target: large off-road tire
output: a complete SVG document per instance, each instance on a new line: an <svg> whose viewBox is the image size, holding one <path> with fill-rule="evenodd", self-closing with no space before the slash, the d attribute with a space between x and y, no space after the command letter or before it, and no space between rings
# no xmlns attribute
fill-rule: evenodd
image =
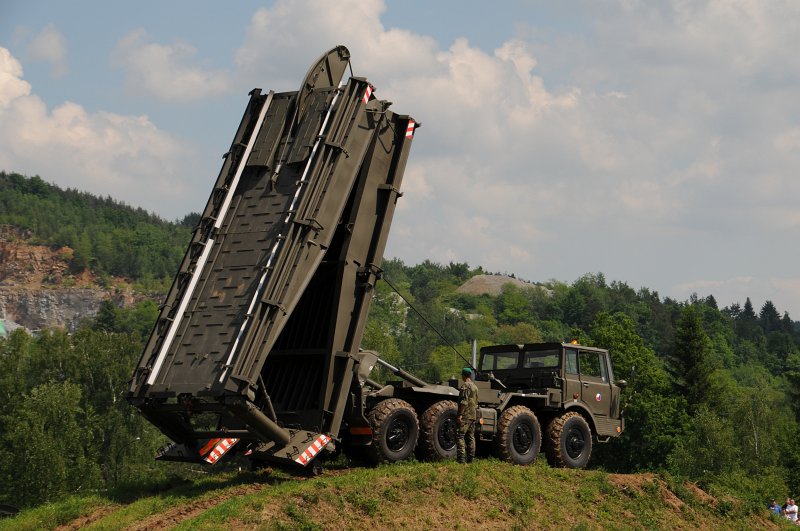
<svg viewBox="0 0 800 531"><path fill-rule="evenodd" d="M495 453L498 458L516 464L527 465L533 462L539 454L542 439L540 425L534 413L527 407L519 405L505 410L500 417L498 425L497 437L495 441Z"/></svg>
<svg viewBox="0 0 800 531"><path fill-rule="evenodd" d="M590 460L592 449L592 436L590 428L585 419L578 412L568 412L551 420L547 428L545 444L545 450L549 463L553 466L571 468L584 468Z"/></svg>
<svg viewBox="0 0 800 531"><path fill-rule="evenodd" d="M437 461L456 458L456 443L458 435L458 424L457 419L458 407L455 402L448 400L442 400L431 405L420 417L420 437L418 449L418 456L423 460Z"/></svg>
<svg viewBox="0 0 800 531"><path fill-rule="evenodd" d="M396 462L408 458L412 453L417 443L419 428L417 417L413 407L402 399L391 398L378 403L368 414L368 419L373 430L372 444L365 448L367 456L371 462L375 464Z"/></svg>

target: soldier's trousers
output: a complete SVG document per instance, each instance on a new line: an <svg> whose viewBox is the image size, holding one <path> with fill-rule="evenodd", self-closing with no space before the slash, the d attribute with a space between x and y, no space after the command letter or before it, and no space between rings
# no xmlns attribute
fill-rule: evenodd
<svg viewBox="0 0 800 531"><path fill-rule="evenodd" d="M459 425L458 437L456 442L457 452L457 459L458 463L471 462L475 455L475 420L463 420Z"/></svg>

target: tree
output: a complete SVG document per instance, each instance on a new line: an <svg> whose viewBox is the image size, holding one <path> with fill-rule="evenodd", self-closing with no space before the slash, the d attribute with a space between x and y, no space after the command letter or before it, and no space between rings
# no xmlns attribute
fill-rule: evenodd
<svg viewBox="0 0 800 531"><path fill-rule="evenodd" d="M673 348L667 359L668 363L667 367L677 391L687 397L691 409L696 410L699 405L703 403L708 389L710 375L717 367L712 349L712 343L703 328L698 310L693 306L685 306L677 323L675 340Z"/></svg>
<svg viewBox="0 0 800 531"><path fill-rule="evenodd" d="M739 453L735 441L735 434L732 421L718 416L705 406L700 406L696 414L691 421L691 428L688 436L678 441L675 448L668 457L668 465L670 470L678 475L696 480L707 481L711 478L734 472L738 466Z"/></svg>
<svg viewBox="0 0 800 531"><path fill-rule="evenodd" d="M788 357L786 363L786 370L783 377L787 380L789 396L792 398L791 403L794 408L796 420L800 422L800 352L792 352Z"/></svg>
<svg viewBox="0 0 800 531"><path fill-rule="evenodd" d="M457 283L462 283L469 279L471 275L471 272L468 263L458 263L450 262L447 267L447 273L456 279Z"/></svg>
<svg viewBox="0 0 800 531"><path fill-rule="evenodd" d="M501 344L520 344L542 342L542 335L538 328L534 325L529 323L518 323L513 325L503 325L498 328L494 337L496 343Z"/></svg>
<svg viewBox="0 0 800 531"><path fill-rule="evenodd" d="M781 319L777 310L772 301L767 300L762 307L759 316L759 321L764 332L767 333L781 330Z"/></svg>
<svg viewBox="0 0 800 531"><path fill-rule="evenodd" d="M370 319L366 323L362 340L362 347L366 350L373 350L379 353L383 359L392 364L398 364L401 362L400 355L397 343L388 323L374 319Z"/></svg>
<svg viewBox="0 0 800 531"><path fill-rule="evenodd" d="M453 347L447 346L441 346L434 348L429 357L430 363L428 373L430 380L436 382L444 382L453 377L458 378L462 368L469 365L469 359L471 355L471 346L467 343L462 343Z"/></svg>
<svg viewBox="0 0 800 531"><path fill-rule="evenodd" d="M10 430L1 435L5 448L14 448L13 458L0 461L0 469L4 480L0 486L3 490L2 496L6 501L27 506L57 499L67 493L82 488L87 490L99 486L100 476L98 467L86 458L84 443L92 438L86 429L86 412L80 408L81 390L77 385L69 382L57 383L48 383L33 389L24 399L18 410L13 413Z"/></svg>
<svg viewBox="0 0 800 531"><path fill-rule="evenodd" d="M748 296L745 303L743 308L741 318L747 320L755 320L756 316L755 315L754 308Z"/></svg>
<svg viewBox="0 0 800 531"><path fill-rule="evenodd" d="M627 378L636 367L636 376L622 392L621 404L625 411L626 428L622 435L597 449L596 458L599 463L618 470L652 470L664 467L668 455L685 432L688 419L684 400L679 397L668 396L669 388L668 375L652 350L646 346L642 338L636 333L634 320L622 313L600 313L592 325L591 340L596 345L610 350L616 379Z"/></svg>
<svg viewBox="0 0 800 531"><path fill-rule="evenodd" d="M497 299L498 317L498 322L502 324L513 324L532 320L532 315L528 298L522 288L520 288L510 283L507 283L502 286L502 291L500 295Z"/></svg>

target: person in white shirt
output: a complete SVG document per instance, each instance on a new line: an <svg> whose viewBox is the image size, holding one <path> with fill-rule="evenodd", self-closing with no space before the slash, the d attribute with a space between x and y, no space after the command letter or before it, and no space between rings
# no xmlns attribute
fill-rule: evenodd
<svg viewBox="0 0 800 531"><path fill-rule="evenodd" d="M785 514L786 518L793 522L797 522L798 518L798 507L795 503L795 499L790 499L788 504L785 510Z"/></svg>

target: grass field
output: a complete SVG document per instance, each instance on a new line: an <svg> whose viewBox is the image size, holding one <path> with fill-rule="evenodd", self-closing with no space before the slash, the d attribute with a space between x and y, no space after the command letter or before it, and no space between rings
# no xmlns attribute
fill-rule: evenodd
<svg viewBox="0 0 800 531"><path fill-rule="evenodd" d="M323 475L308 479L269 469L258 472L226 472L205 476L195 481L182 481L142 488L130 488L100 496L75 497L22 512L15 518L0 521L0 529L65 529L130 530L161 529L201 530L232 529L677 529L780 529L785 525L771 520L765 511L730 497L715 497L690 484L651 474L621 475L601 472L551 469L542 460L529 467L514 466L490 458L467 465L452 463L403 463L372 468L347 468L344 462L333 463Z"/></svg>

